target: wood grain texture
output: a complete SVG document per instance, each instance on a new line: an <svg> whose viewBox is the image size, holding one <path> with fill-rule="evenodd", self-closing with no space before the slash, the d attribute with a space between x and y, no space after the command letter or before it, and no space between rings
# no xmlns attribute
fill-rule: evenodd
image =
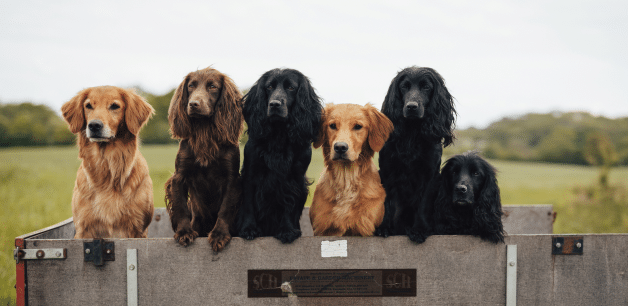
<svg viewBox="0 0 628 306"><path fill-rule="evenodd" d="M126 248L138 249L138 272L139 304L169 304L288 305L294 302L300 305L417 305L501 305L505 304L506 270L506 245L495 245L469 236L431 236L424 244L416 245L404 236L384 238L342 237L348 241L348 258L322 258L320 254L321 241L339 239L330 237L304 237L287 246L271 237L247 241L235 237L222 253L214 254L206 240L200 240L186 248L179 246L171 238L151 239L115 239L117 258L125 258ZM584 256L551 255L551 235L515 235L506 237L506 243L518 245L517 305L625 305L628 301L628 265L625 255L628 251L628 235L584 235ZM341 298L247 298L247 270L252 269L417 269L417 297ZM29 261L27 272L29 305L92 303L118 305L126 303L126 273L124 260L109 261L102 268L83 261L82 240L26 240L27 247L68 247L67 260Z"/></svg>

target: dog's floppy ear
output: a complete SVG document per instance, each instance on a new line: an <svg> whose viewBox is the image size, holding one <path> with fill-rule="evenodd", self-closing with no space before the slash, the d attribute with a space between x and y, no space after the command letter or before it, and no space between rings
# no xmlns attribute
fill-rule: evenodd
<svg viewBox="0 0 628 306"><path fill-rule="evenodd" d="M483 183L483 187L479 196L479 203L487 212L496 213L501 213L501 204L500 193L496 177L496 170L489 163L479 157L476 158L481 159L482 166L485 173L485 178Z"/></svg>
<svg viewBox="0 0 628 306"><path fill-rule="evenodd" d="M173 138L180 139L190 138L192 129L190 121L188 118L186 110L187 107L189 94L187 88L191 73L190 73L183 80L176 90L171 100L168 112L168 119L170 128L170 132Z"/></svg>
<svg viewBox="0 0 628 306"><path fill-rule="evenodd" d="M140 96L132 90L127 90L119 88L119 92L121 96L122 96L126 103L125 118L126 125L130 133L137 136L141 128L155 112L153 108L144 98Z"/></svg>
<svg viewBox="0 0 628 306"><path fill-rule="evenodd" d="M382 149L385 143L394 129L392 121L385 115L369 104L365 105L366 112L370 122L370 126L369 130L368 141L369 145L373 151L378 152Z"/></svg>
<svg viewBox="0 0 628 306"><path fill-rule="evenodd" d="M328 122L327 124L328 115L335 106L334 104L327 104L322 113L320 121L320 125L316 139L313 144L313 148L318 148L322 146L327 140L327 132Z"/></svg>
<svg viewBox="0 0 628 306"><path fill-rule="evenodd" d="M433 80L434 87L430 103L427 111L432 112L431 116L427 116L425 126L430 127L432 135L443 139L443 145L446 147L451 144L455 138L454 135L456 112L453 97L448 91L445 85L444 80L440 74L433 69L429 68L423 68L428 71Z"/></svg>
<svg viewBox="0 0 628 306"><path fill-rule="evenodd" d="M392 80L387 93L383 102L381 112L387 116L391 121L398 122L402 116L402 107L397 106L402 98L399 91L399 83L402 78L406 75L407 68L398 73Z"/></svg>
<svg viewBox="0 0 628 306"><path fill-rule="evenodd" d="M291 112L290 116L292 125L293 125L297 128L292 131L297 132L292 136L299 138L303 141L308 141L317 142L323 109L320 98L319 98L307 77L298 71L291 70L299 76L300 80L297 95L296 105L294 106L295 110Z"/></svg>
<svg viewBox="0 0 628 306"><path fill-rule="evenodd" d="M263 133L262 122L266 116L267 100L268 100L266 94L264 87L264 83L274 70L272 70L263 74L250 89L243 99L243 106L242 113L247 124L247 132L250 136L257 137L261 136Z"/></svg>
<svg viewBox="0 0 628 306"><path fill-rule="evenodd" d="M222 73L222 84L221 95L214 108L216 113L214 122L216 126L218 135L230 144L237 145L243 128L242 103L242 95L233 80Z"/></svg>
<svg viewBox="0 0 628 306"><path fill-rule="evenodd" d="M65 103L62 107L62 113L64 118L69 125L70 131L75 134L79 132L85 128L85 120L84 113L83 104L92 88L88 88L81 91L69 101Z"/></svg>

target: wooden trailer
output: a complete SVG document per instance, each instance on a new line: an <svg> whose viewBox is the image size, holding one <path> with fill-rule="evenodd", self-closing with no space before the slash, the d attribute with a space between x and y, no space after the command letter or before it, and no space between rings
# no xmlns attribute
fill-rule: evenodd
<svg viewBox="0 0 628 306"><path fill-rule="evenodd" d="M75 240L72 219L16 238L17 284L17 300L19 305L596 305L628 305L628 235L552 235L553 212L550 205L529 206L506 206L505 228L509 233L505 244L495 245L470 236L431 236L424 244L416 245L404 236L388 237L312 237L306 210L302 222L304 236L288 246L269 236L248 241L235 237L222 253L214 253L205 238L199 238L185 249L174 242L168 216L164 209L156 209L147 239Z"/></svg>

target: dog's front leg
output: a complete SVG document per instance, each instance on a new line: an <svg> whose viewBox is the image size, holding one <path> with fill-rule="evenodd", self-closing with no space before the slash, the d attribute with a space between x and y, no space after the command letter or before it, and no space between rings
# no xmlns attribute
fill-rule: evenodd
<svg viewBox="0 0 628 306"><path fill-rule="evenodd" d="M414 219L411 228L407 230L407 234L410 239L411 240L417 243L423 243L428 237L434 233L434 211L435 209L434 204L441 191L440 188L442 184L440 176L437 176L429 182L426 190L419 200L418 206L414 215Z"/></svg>
<svg viewBox="0 0 628 306"><path fill-rule="evenodd" d="M232 156L224 163L226 166L228 183L226 189L217 217L216 224L208 236L209 243L212 245L212 249L216 252L220 251L228 244L231 239L230 229L232 228L241 199L242 185L239 175L239 152L237 146L229 152L228 156Z"/></svg>
<svg viewBox="0 0 628 306"><path fill-rule="evenodd" d="M298 238L301 237L301 230L296 228L292 221L292 216L294 208L285 208L280 221L279 227L279 231L274 237L279 240L283 243L291 243Z"/></svg>
<svg viewBox="0 0 628 306"><path fill-rule="evenodd" d="M395 193L392 189L391 192L387 193L384 203L385 212L384 213L384 217L382 223L375 229L374 236L380 236L385 238L394 234L393 218L396 210L396 198Z"/></svg>
<svg viewBox="0 0 628 306"><path fill-rule="evenodd" d="M171 221L172 227L175 233L174 237L175 241L184 246L190 245L199 234L193 230L191 223L192 215L187 203L188 199L188 189L184 182L181 173L176 172L165 184L166 194L166 202Z"/></svg>

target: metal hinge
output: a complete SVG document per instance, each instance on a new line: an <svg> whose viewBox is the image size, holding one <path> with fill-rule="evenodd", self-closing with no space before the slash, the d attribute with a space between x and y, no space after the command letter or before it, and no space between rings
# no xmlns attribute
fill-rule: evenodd
<svg viewBox="0 0 628 306"><path fill-rule="evenodd" d="M583 247L584 249L583 240L583 236L567 236L563 237L552 237L552 255L583 255Z"/></svg>
<svg viewBox="0 0 628 306"><path fill-rule="evenodd" d="M13 252L13 256L17 264L22 260L32 260L55 259L67 259L67 248L55 248L33 249L24 249L17 247Z"/></svg>
<svg viewBox="0 0 628 306"><path fill-rule="evenodd" d="M114 242L107 242L102 239L95 239L91 242L84 242L84 261L89 261L93 262L96 266L100 266L104 265L104 261L115 261L115 246Z"/></svg>

